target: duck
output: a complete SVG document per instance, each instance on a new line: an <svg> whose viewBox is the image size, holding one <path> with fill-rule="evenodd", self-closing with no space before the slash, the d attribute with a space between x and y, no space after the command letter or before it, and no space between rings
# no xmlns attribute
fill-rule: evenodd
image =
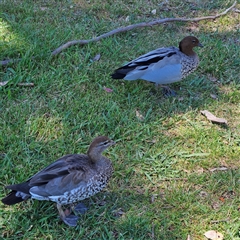
<svg viewBox="0 0 240 240"><path fill-rule="evenodd" d="M106 187L113 172L113 166L111 160L101 154L102 152L111 146L115 144L115 142L106 136L99 136L94 138L89 147L86 154L69 154L60 158L32 176L26 181L22 183L6 186L6 188L12 190L6 197L2 199L2 203L8 205L12 205L31 199L51 201L57 203L57 207L60 217L64 223L71 227L75 227L79 218L78 216L73 215L68 211L64 211L62 206L69 204L71 205L75 203L90 197L96 194ZM73 209L77 209L80 213L84 213L87 209L82 202Z"/></svg>
<svg viewBox="0 0 240 240"><path fill-rule="evenodd" d="M191 73L198 67L199 63L199 57L193 50L194 47L204 47L197 38L193 36L187 36L181 40L179 44L179 48L175 47L164 47L156 49L145 54L127 63L123 66L115 70L111 77L114 79L122 79L130 81L140 79L154 83L158 86L160 85L169 84L180 81L186 77ZM175 95L175 92L170 90L167 86L161 86L166 89L169 95Z"/></svg>

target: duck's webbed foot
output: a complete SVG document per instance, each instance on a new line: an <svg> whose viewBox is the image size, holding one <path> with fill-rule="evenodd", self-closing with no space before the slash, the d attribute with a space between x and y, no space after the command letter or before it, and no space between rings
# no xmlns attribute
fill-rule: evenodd
<svg viewBox="0 0 240 240"><path fill-rule="evenodd" d="M73 227L77 226L77 222L79 218L80 217L70 214L70 211L66 211L69 213L66 214L63 210L61 205L59 204L57 204L57 206L59 213L60 217L64 223L71 227Z"/></svg>
<svg viewBox="0 0 240 240"><path fill-rule="evenodd" d="M70 211L69 209L63 210L61 205L59 204L57 204L57 206L59 213L60 217L64 223L71 227L73 227L77 226L77 222L79 218L79 217L73 214L71 214L72 210L75 214L80 215L78 214L83 214L89 209L82 203L80 203L74 207L72 204Z"/></svg>
<svg viewBox="0 0 240 240"><path fill-rule="evenodd" d="M77 214L85 214L88 209L85 205L86 204L80 203L76 205L73 209L73 211Z"/></svg>
<svg viewBox="0 0 240 240"><path fill-rule="evenodd" d="M69 216L65 216L63 219L61 216L61 218L65 224L71 227L75 227L77 226L77 222L79 218L78 216L72 215L67 215Z"/></svg>

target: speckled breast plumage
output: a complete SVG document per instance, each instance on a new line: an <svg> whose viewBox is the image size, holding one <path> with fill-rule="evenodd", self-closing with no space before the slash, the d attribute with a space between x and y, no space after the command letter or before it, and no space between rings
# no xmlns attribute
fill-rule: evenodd
<svg viewBox="0 0 240 240"><path fill-rule="evenodd" d="M94 195L99 192L104 188L106 187L113 172L113 169L111 165L108 170L103 173L96 175L90 179L89 180L83 187L82 185L79 187L71 190L71 191L64 193L65 194L60 196L54 197L49 197L51 201L57 202L57 203L61 204L61 205L74 203L85 199Z"/></svg>
<svg viewBox="0 0 240 240"><path fill-rule="evenodd" d="M199 63L199 59L197 55L189 57L184 54L184 56L182 56L181 61L182 68L181 69L182 78L185 78L186 77L196 69Z"/></svg>

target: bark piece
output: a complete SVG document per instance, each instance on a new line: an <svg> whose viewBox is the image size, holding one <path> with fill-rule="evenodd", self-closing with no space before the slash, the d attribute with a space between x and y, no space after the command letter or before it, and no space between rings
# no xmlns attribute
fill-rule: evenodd
<svg viewBox="0 0 240 240"><path fill-rule="evenodd" d="M223 118L219 118L217 117L207 110L203 110L202 112L201 110L201 114L207 117L207 119L211 121L212 122L222 124L227 124L227 120Z"/></svg>

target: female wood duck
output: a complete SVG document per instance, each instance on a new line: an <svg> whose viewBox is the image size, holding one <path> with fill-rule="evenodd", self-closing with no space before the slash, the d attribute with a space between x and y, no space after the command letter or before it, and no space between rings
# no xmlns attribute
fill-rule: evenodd
<svg viewBox="0 0 240 240"><path fill-rule="evenodd" d="M129 62L123 66L119 68L111 75L113 79L135 80L140 79L156 83L157 85L164 84L168 84L180 81L194 71L197 67L199 63L199 59L197 55L193 50L194 47L203 47L197 38L193 36L186 36L179 44L179 48L173 47L167 47L159 48L141 56Z"/></svg>
<svg viewBox="0 0 240 240"><path fill-rule="evenodd" d="M40 200L46 200L56 202L61 219L69 226L76 226L77 224L78 217L74 215L66 215L62 208L62 205L74 203L94 195L102 190L107 184L112 174L113 170L112 164L110 160L102 155L102 152L109 147L116 143L105 136L99 136L94 139L90 145L86 155L84 154L73 154L65 155L31 177L25 182L7 186L5 187L12 190L9 195L2 199L3 204L12 205L21 202L30 198ZM83 208L81 203L79 208Z"/></svg>

